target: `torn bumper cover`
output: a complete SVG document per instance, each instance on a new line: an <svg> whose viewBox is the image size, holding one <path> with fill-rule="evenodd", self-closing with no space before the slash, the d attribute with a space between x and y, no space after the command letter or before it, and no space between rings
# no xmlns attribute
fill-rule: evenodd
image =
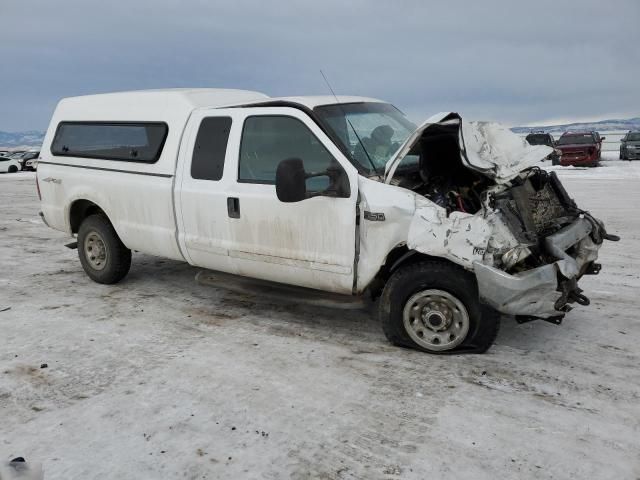
<svg viewBox="0 0 640 480"><path fill-rule="evenodd" d="M548 252L558 258L556 262L513 275L491 266L474 261L474 266L481 300L502 313L520 316L543 318L557 317L570 309L567 304L576 301L583 304L588 303L588 299L580 294L581 290L577 286L577 280L585 273L597 273L598 269L592 267L600 245L595 243L590 235L595 226L591 221L585 218L578 218L572 223L545 239L545 245ZM566 251L575 245L572 256Z"/></svg>

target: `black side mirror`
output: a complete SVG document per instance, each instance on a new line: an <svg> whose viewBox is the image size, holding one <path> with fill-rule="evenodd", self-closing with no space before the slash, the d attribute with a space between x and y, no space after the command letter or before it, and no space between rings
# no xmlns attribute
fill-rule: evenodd
<svg viewBox="0 0 640 480"><path fill-rule="evenodd" d="M277 196L280 201L288 203L303 201L307 197L306 190L306 176L302 160L298 158L289 158L291 159L282 160L278 165L276 172L276 179L275 183Z"/></svg>
<svg viewBox="0 0 640 480"><path fill-rule="evenodd" d="M349 180L344 170L337 164L329 166L326 171L309 173L304 170L304 165L302 160L298 158L290 158L280 162L277 167L275 183L277 196L280 201L288 203L298 202L308 198L320 196L325 196L339 198L349 198L350 194ZM307 191L306 180L315 177L329 177L329 186L321 191Z"/></svg>
<svg viewBox="0 0 640 480"><path fill-rule="evenodd" d="M604 136L600 138L600 140L601 142L605 140L607 138Z"/></svg>

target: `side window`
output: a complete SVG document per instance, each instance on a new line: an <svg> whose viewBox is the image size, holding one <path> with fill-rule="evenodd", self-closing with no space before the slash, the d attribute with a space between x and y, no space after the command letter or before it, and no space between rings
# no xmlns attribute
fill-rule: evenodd
<svg viewBox="0 0 640 480"><path fill-rule="evenodd" d="M202 120L197 135L192 158L191 169L191 176L195 179L214 180L216 181L222 178L227 145L232 121L230 117L210 117Z"/></svg>
<svg viewBox="0 0 640 480"><path fill-rule="evenodd" d="M284 116L254 116L246 119L244 124L240 149L238 181L249 183L275 184L276 169L280 161L291 158L297 158L302 159L306 173L326 171L329 167L340 168L338 163L306 125L296 118ZM307 179L307 192L314 192L321 191L329 187L330 181L327 176L319 176Z"/></svg>
<svg viewBox="0 0 640 480"><path fill-rule="evenodd" d="M153 163L158 160L162 151L169 127L165 123L153 122L134 123L130 122L61 122L58 126L51 148L51 153L56 156L65 156L111 160Z"/></svg>

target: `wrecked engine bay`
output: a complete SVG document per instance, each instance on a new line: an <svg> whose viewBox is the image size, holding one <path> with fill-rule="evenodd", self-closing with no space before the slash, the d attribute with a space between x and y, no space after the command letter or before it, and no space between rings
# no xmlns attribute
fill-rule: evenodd
<svg viewBox="0 0 640 480"><path fill-rule="evenodd" d="M453 113L442 122L428 125L403 153L402 159L392 166L387 182L416 192L416 210L408 236L408 247L430 255L445 257L476 273L480 296L484 302L504 313L515 315L519 322L542 318L558 324L574 302L587 306L589 302L576 283L583 274L598 274L597 252L604 239L617 240L616 236L608 235L602 223L578 207L569 196L554 172L548 172L535 165L517 169L517 163L510 158L521 140L511 133L486 124L471 124L464 133L471 136L475 151L466 151L461 118ZM513 167L500 176L499 167L493 170L477 167L481 160L487 162L496 158ZM513 143L507 155L492 149L488 142L502 136ZM546 153L541 150L537 155L542 159ZM528 149L524 156L533 157Z"/></svg>

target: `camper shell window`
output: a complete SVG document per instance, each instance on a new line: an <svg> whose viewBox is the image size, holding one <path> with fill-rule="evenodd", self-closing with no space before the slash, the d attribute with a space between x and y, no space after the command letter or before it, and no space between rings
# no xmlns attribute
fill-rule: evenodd
<svg viewBox="0 0 640 480"><path fill-rule="evenodd" d="M165 123L157 122L61 122L58 126L51 148L51 153L56 156L65 156L134 162L155 163L160 157L168 132L168 127Z"/></svg>

